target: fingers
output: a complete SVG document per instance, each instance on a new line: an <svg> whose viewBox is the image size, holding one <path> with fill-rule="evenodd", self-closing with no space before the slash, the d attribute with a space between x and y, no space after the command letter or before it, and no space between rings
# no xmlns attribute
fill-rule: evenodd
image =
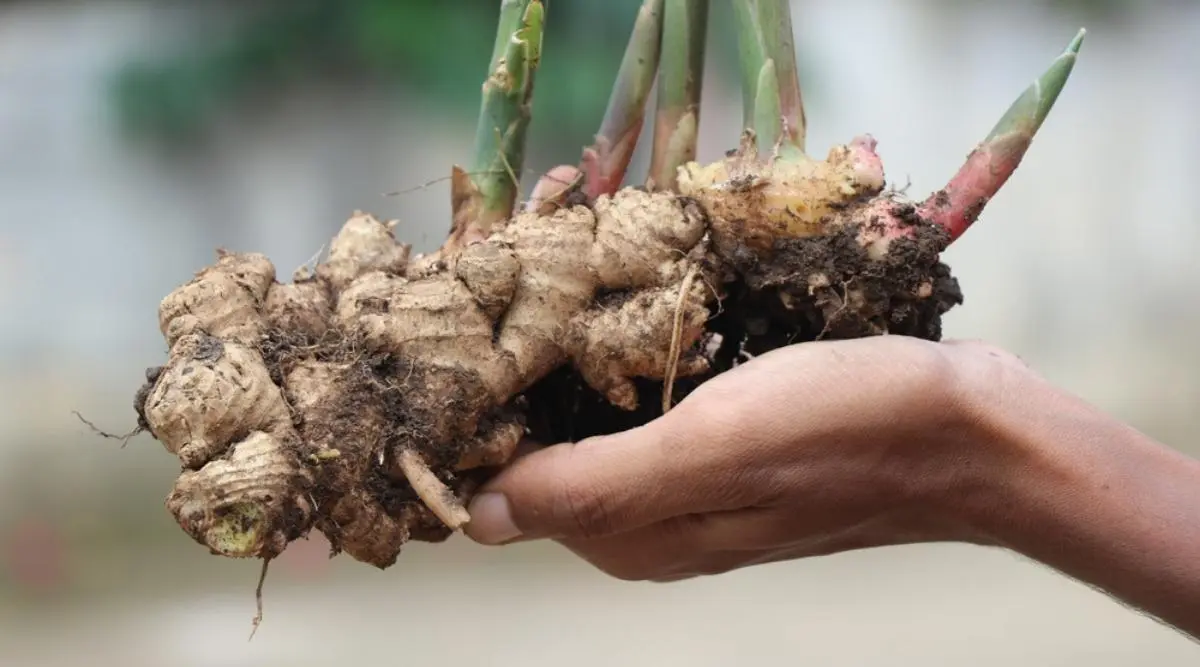
<svg viewBox="0 0 1200 667"><path fill-rule="evenodd" d="M738 511L682 516L626 533L586 540L560 540L568 549L610 576L627 581L669 582L700 576L715 575L755 565L819 555L830 554L879 544L874 537L854 529L830 533L796 533L793 524L793 513L782 508L754 508Z"/></svg>
<svg viewBox="0 0 1200 667"><path fill-rule="evenodd" d="M706 523L712 515L693 515L680 516L627 532L590 539L572 538L557 540L573 553L609 576L626 581L644 581L667 575L681 565L694 562L702 553L703 532L700 525Z"/></svg>
<svg viewBox="0 0 1200 667"><path fill-rule="evenodd" d="M675 412L639 428L617 434L587 439L575 444L555 445L523 456L486 485L470 504L471 521L465 528L466 535L486 545L541 538L592 538L630 531L684 514L736 509L747 505L746 482L735 469L729 470L735 457L714 455L719 437L706 438L704 420L676 418Z"/></svg>
<svg viewBox="0 0 1200 667"><path fill-rule="evenodd" d="M794 507L769 507L677 517L632 531L599 538L560 540L568 549L609 575L622 580L666 582L722 573L755 565L787 560L826 555L890 544L908 543L913 540L899 539L880 521L843 521L827 522L816 516L798 516Z"/></svg>
<svg viewBox="0 0 1200 667"><path fill-rule="evenodd" d="M566 540L592 539L630 532L683 516L767 506L785 495L809 508L814 502L825 507L807 517L792 517L791 530L834 531L909 493L914 463L904 457L920 452L905 443L928 439L931 427L947 423L946 411L959 374L943 350L930 343L882 340L805 346L769 354L706 383L663 417L630 431L542 449L517 459L490 481L472 501L466 535L485 545L546 538ZM963 351L974 359L988 357Z"/></svg>
<svg viewBox="0 0 1200 667"><path fill-rule="evenodd" d="M701 572L719 563L731 563L723 569L732 569L736 563L753 561L761 551L777 549L789 532L778 510L752 508L735 511L682 515L627 532L590 539L571 538L559 540L564 546L608 575L627 581L657 580L684 572Z"/></svg>
<svg viewBox="0 0 1200 667"><path fill-rule="evenodd" d="M655 478L671 475L670 471L687 465L685 455L667 450L653 427L646 426L616 435L592 438L573 444L555 445L526 455L502 472L475 497L470 509L473 519L465 530L469 537L486 544L506 543L519 539L597 536L635 528L666 518L680 506L678 498L687 491L665 493Z"/></svg>
<svg viewBox="0 0 1200 667"><path fill-rule="evenodd" d="M716 575L753 566L764 565L819 555L807 547L787 547L783 548L755 552L733 551L720 552L708 555L704 560L690 567L681 567L669 573L644 579L656 583L670 583L692 579L699 577Z"/></svg>

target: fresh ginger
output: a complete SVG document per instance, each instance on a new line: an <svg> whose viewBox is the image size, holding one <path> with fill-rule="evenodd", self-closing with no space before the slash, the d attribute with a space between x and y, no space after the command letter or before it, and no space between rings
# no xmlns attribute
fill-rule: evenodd
<svg viewBox="0 0 1200 667"><path fill-rule="evenodd" d="M781 322L880 333L896 327L935 337L939 317L959 299L956 286L936 258L947 236L913 217L920 241L905 238L904 263L872 258L860 213L885 207L874 199L846 208L856 198L878 196L882 180L851 159L811 168L806 199L812 211L845 210L807 236L798 234L774 254L763 250L776 222L764 215L745 223L707 213L773 205L766 195L782 187L750 173L695 189L695 198L630 188L548 215L525 212L496 227L490 236L410 275L390 226L362 213L353 216L334 240L330 260L291 284L276 283L273 268L262 255L226 253L160 305L160 327L172 350L141 407L148 430L179 458L185 469L167 503L189 534L223 555L271 557L314 526L337 548L374 565L389 566L409 538L441 539L465 521L462 508L473 482L468 470L505 464L525 434L517 397L564 364L573 367L586 384L620 409L635 410L641 403L635 379L687 378L709 372L716 356L700 347L719 303L745 276L755 276L754 294L775 293ZM870 158L868 143L854 149Z"/></svg>
<svg viewBox="0 0 1200 667"><path fill-rule="evenodd" d="M383 569L393 565L406 542L441 542L471 519L465 505L489 473L513 459L522 440L560 441L646 423L709 378L762 351L797 342L888 334L940 338L942 316L964 298L941 253L973 220L1012 172L1074 63L1079 37L1049 72L1019 99L947 188L918 204L888 189L875 140L864 135L816 160L802 153L804 119L797 86L779 79L787 49L768 52L750 99L778 113L750 112L766 135L747 128L739 149L714 164L693 161L696 112L667 108L664 136L656 136L653 164L660 175L675 165L669 188L614 188L629 156L602 147L631 147L642 117L614 102L605 126L622 136L602 137L585 154L580 178L513 214L514 183L489 174L476 180L454 171L455 220L448 241L431 255L415 257L394 235L398 225L358 212L340 229L325 260L279 283L272 261L260 254L227 252L161 301L158 323L170 350L166 365L151 370L135 401L140 425L180 459L182 469L166 504L188 535L222 556L271 559L314 529L326 535L334 550ZM517 172L533 72L540 54L541 2L506 1L481 123L479 163L503 162ZM663 0L646 0L630 48L657 48L656 30L694 56L701 3L670 4L677 24L661 27ZM646 62L658 63L628 55L620 74L638 105L646 99ZM786 3L764 0L742 16L742 28L763 30L763 16L786 17ZM690 88L659 99L695 103L699 89ZM508 118L508 134L484 132L499 117ZM789 23L772 43L790 48Z"/></svg>

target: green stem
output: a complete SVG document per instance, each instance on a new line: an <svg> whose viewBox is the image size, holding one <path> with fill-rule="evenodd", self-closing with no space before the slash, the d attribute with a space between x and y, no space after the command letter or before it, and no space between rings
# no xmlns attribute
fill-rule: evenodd
<svg viewBox="0 0 1200 667"><path fill-rule="evenodd" d="M662 40L662 57L659 70L657 107L650 165L650 185L656 189L672 190L676 187L677 173L680 166L695 159L697 142L710 0L666 0Z"/></svg>
<svg viewBox="0 0 1200 667"><path fill-rule="evenodd" d="M521 29L523 18L528 9L530 2L519 0L502 0L493 48L488 69L489 74L498 68L500 59L505 57L514 34Z"/></svg>
<svg viewBox="0 0 1200 667"><path fill-rule="evenodd" d="M993 128L984 141L990 141L1002 135L1012 132L1019 132L1027 135L1031 138L1040 128L1059 96L1076 63L1077 55L1086 34L1086 29L1080 29L1064 51L1051 65L1042 76L1035 80L1009 108Z"/></svg>
<svg viewBox="0 0 1200 667"><path fill-rule="evenodd" d="M805 151L806 120L797 68L791 15L790 0L735 0L734 6L742 81L744 125L755 132L760 154L776 153L787 158L801 159Z"/></svg>
<svg viewBox="0 0 1200 667"><path fill-rule="evenodd" d="M1014 173L1057 99L1074 67L1086 31L1081 29L1063 52L1040 77L1029 86L1008 109L985 138L969 155L966 162L944 188L931 195L919 208L924 218L942 226L949 232L952 241L960 237L978 218L986 205Z"/></svg>
<svg viewBox="0 0 1200 667"><path fill-rule="evenodd" d="M584 151L581 168L585 175L584 192L592 200L604 194L611 194L619 188L623 180L642 128L647 100L659 65L664 0L645 0L640 8L618 72L600 128L593 145Z"/></svg>
<svg viewBox="0 0 1200 667"><path fill-rule="evenodd" d="M527 132L530 121L535 76L541 57L545 8L543 0L503 0L488 76L483 86L481 109L477 126L470 172L465 173L456 168L452 185L455 221L450 240L458 242L471 233L486 235L494 224L511 216L519 191L519 176L523 170Z"/></svg>

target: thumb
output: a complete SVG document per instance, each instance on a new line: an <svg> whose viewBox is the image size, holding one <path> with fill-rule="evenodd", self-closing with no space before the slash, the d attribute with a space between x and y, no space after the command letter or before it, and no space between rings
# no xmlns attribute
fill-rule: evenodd
<svg viewBox="0 0 1200 667"><path fill-rule="evenodd" d="M464 529L467 536L479 543L493 545L533 539L585 539L628 531L688 512L710 511L702 505L712 502L714 494L704 493L703 480L714 478L703 470L702 443L690 442L690 434L678 428L687 422L665 418L619 434L589 438L573 444L558 444L532 453L517 460L479 491L468 507L471 519Z"/></svg>

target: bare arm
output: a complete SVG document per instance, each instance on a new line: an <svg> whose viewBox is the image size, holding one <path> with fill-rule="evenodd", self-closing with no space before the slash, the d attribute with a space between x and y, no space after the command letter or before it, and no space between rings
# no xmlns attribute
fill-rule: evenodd
<svg viewBox="0 0 1200 667"><path fill-rule="evenodd" d="M987 491L972 500L964 496L963 508L970 518L998 546L1006 547L1087 583L1195 637L1200 637L1200 463L1161 445L1078 400L1045 385L1020 380L1023 390L980 410L980 419L1009 457L1006 464L990 472L984 484Z"/></svg>
<svg viewBox="0 0 1200 667"><path fill-rule="evenodd" d="M862 548L921 542L956 541L1011 549L1091 585L1193 636L1200 637L1200 463L1161 445L1043 381L1016 358L989 346L972 343L933 344L897 336L877 339L805 344L767 354L707 383L659 420L625 433L554 446L527 455L497 477L473 503L468 535L487 545L542 538L556 539L606 572L623 579L671 581L764 563Z"/></svg>

